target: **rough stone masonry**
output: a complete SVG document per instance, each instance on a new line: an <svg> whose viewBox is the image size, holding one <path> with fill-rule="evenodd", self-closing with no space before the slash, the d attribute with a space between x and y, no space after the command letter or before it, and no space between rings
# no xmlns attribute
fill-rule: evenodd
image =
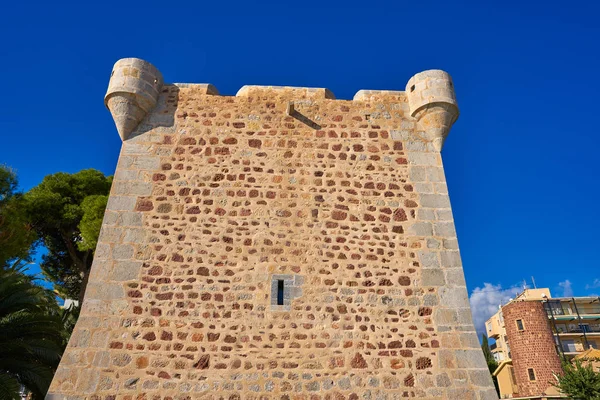
<svg viewBox="0 0 600 400"><path fill-rule="evenodd" d="M50 400L319 399L497 399L473 326L440 152L444 139L459 114L450 75L433 69L413 76L403 91L359 91L352 100L336 100L328 89L245 86L234 96L221 96L211 84L164 84L160 72L146 61L130 58L116 62L105 101L113 116L123 144L81 315L47 396Z"/></svg>

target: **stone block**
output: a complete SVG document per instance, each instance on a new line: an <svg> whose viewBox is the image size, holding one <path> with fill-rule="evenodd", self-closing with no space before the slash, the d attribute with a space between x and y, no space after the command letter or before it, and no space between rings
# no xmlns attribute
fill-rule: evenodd
<svg viewBox="0 0 600 400"><path fill-rule="evenodd" d="M443 271L439 269L424 269L421 274L421 281L422 285L426 287L431 286L443 286L446 282Z"/></svg>
<svg viewBox="0 0 600 400"><path fill-rule="evenodd" d="M434 234L435 236L446 237L456 237L456 233L454 223L452 222L436 222L434 225Z"/></svg>

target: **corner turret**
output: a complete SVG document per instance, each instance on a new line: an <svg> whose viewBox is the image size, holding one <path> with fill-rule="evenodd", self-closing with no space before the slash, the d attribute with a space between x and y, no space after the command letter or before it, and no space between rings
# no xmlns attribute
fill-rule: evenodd
<svg viewBox="0 0 600 400"><path fill-rule="evenodd" d="M449 74L441 70L427 70L413 76L409 81L406 87L406 91L411 115L418 120L422 127L428 135L437 150L441 151L445 139L448 134L451 127L458 117L459 113L454 91L452 80Z"/></svg>
<svg viewBox="0 0 600 400"><path fill-rule="evenodd" d="M107 92L104 99L105 104L113 116L118 132L122 140L127 140L130 134L136 129L139 124L156 105L159 93L163 84L163 79L162 75L155 66L143 60L135 58L126 58L117 61L113 68Z"/></svg>

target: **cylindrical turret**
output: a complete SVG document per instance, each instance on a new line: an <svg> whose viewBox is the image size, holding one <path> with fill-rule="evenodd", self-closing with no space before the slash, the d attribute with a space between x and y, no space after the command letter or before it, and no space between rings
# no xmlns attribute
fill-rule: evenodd
<svg viewBox="0 0 600 400"><path fill-rule="evenodd" d="M441 70L427 70L413 76L408 83L406 89L410 111L412 116L418 120L433 142L437 150L441 150L444 141L452 125L458 117L459 113L454 91L452 80L449 74Z"/></svg>
<svg viewBox="0 0 600 400"><path fill-rule="evenodd" d="M163 78L158 69L148 62L135 58L126 58L117 61L114 65L104 103L111 113L122 140L126 140L131 133L155 106L163 83Z"/></svg>
<svg viewBox="0 0 600 400"><path fill-rule="evenodd" d="M555 380L553 375L562 373L561 362L556 350L554 337L550 327L547 314L541 301L514 301L502 307L502 312L512 361L518 390L517 397L538 396L550 393L553 389L551 382Z"/></svg>

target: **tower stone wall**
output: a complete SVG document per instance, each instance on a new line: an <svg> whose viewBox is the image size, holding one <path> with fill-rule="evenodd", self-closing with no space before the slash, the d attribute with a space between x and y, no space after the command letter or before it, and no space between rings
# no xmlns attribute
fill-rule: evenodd
<svg viewBox="0 0 600 400"><path fill-rule="evenodd" d="M458 114L450 77L442 71L426 71L413 78L420 99L399 91L359 91L353 100L336 100L328 89L246 86L235 96L220 96L213 86L205 84L156 84L159 91L154 108L146 107L137 127L121 136L124 140L80 318L50 389L48 399L93 400L175 399L497 399L472 321L440 151L441 143ZM118 109L107 103L119 127L123 109L139 102L139 94L122 84ZM115 84L111 81L107 100L111 98Z"/></svg>
<svg viewBox="0 0 600 400"><path fill-rule="evenodd" d="M510 351L519 397L538 396L555 392L552 382L556 382L554 375L562 373L562 369L560 359L557 353L553 334L550 327L547 314L541 301L516 301L503 306L502 311L507 335L510 346ZM530 369L534 371L530 377Z"/></svg>

